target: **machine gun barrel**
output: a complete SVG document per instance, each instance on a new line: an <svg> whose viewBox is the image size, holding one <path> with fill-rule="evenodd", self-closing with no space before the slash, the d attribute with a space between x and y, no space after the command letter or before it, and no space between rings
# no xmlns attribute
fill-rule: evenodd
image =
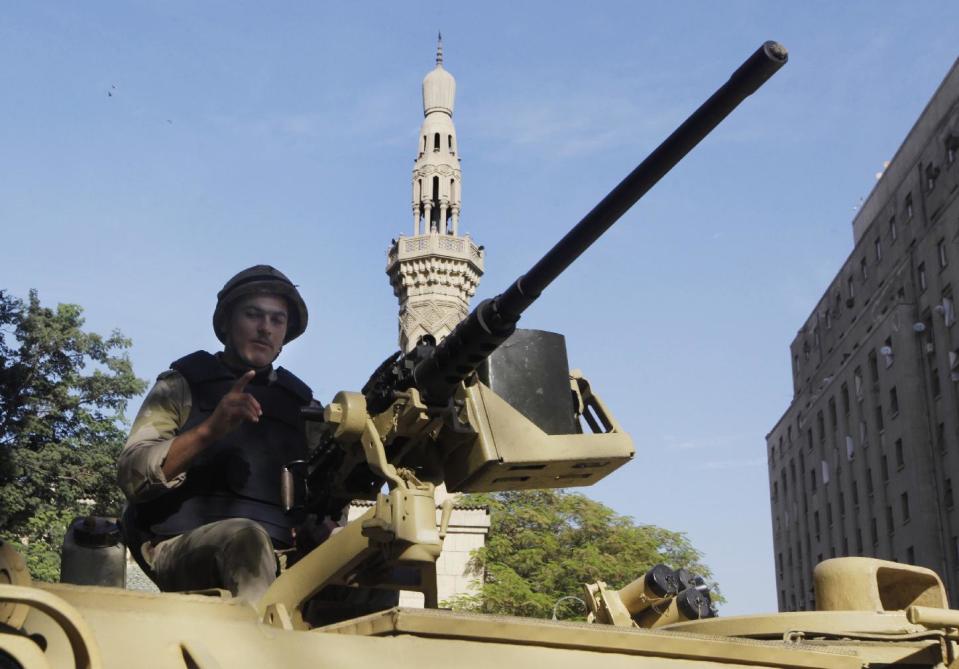
<svg viewBox="0 0 959 669"><path fill-rule="evenodd" d="M427 400L434 403L445 402L458 384L477 368L514 330L521 315L539 296L544 289L587 249L748 96L769 79L788 59L786 48L776 42L767 41L740 66L725 83L625 178L527 272L521 276L503 293L480 303L435 349L432 356L418 363L413 372L415 382Z"/></svg>

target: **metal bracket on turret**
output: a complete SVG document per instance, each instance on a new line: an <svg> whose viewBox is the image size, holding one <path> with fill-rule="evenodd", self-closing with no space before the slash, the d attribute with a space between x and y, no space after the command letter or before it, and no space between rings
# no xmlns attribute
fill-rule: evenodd
<svg viewBox="0 0 959 669"><path fill-rule="evenodd" d="M349 524L287 570L274 582L256 606L264 623L286 628L307 628L302 613L303 604L327 585L365 585L422 592L426 608L437 608L436 561L440 554L452 511L452 503L445 502L438 525L433 483L421 481L411 468L393 466L387 458L384 440L399 434L428 434L437 419L429 416L415 389L404 394L390 409L372 418L368 416L365 399L362 394L341 392L325 410L325 420L334 427L336 438L342 443L359 443L369 467L388 482L391 489L388 493L378 493L373 508L357 520Z"/></svg>

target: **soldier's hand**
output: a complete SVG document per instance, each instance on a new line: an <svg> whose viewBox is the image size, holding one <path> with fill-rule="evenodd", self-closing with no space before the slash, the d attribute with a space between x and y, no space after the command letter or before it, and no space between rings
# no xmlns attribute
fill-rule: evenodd
<svg viewBox="0 0 959 669"><path fill-rule="evenodd" d="M219 402L209 420L210 433L216 438L222 437L241 426L243 422L258 422L262 412L261 406L251 394L245 392L245 388L255 375L255 370L249 370L235 382L232 388Z"/></svg>

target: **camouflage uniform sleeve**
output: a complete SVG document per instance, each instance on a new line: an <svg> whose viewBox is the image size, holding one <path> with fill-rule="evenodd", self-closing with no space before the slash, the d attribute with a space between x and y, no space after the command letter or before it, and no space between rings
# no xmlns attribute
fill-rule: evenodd
<svg viewBox="0 0 959 669"><path fill-rule="evenodd" d="M156 383L146 397L135 419L129 436L118 460L118 483L130 502L144 502L182 484L185 479L185 472L167 481L161 468L172 442L189 417L192 403L189 386L184 377L175 371L169 370L159 375Z"/></svg>

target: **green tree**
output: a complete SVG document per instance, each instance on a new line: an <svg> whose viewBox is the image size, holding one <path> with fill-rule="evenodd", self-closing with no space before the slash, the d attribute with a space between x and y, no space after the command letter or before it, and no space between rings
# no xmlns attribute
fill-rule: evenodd
<svg viewBox="0 0 959 669"><path fill-rule="evenodd" d="M459 504L489 506L492 524L485 546L474 553L469 567L481 583L477 595L459 595L446 603L454 609L542 618L551 616L556 601L567 594L582 597L582 584L604 580L611 588L621 588L656 564L664 563L674 568L685 567L709 580L712 572L700 562L701 555L682 534L651 525L636 525L630 517L616 514L613 510L580 494L556 490L536 490L467 495L459 500ZM573 617L575 603L568 600L562 605L567 617ZM719 596L714 584L710 590Z"/></svg>
<svg viewBox="0 0 959 669"><path fill-rule="evenodd" d="M83 331L82 309L78 305L61 304L55 309L42 307L34 290L25 302L0 290L0 535L19 546L35 579L56 580L59 576L59 552L67 523L75 516L84 513L117 515L123 500L115 481L115 461L125 439L124 414L127 400L143 392L146 383L135 376L126 352L132 343L116 330L107 337Z"/></svg>

